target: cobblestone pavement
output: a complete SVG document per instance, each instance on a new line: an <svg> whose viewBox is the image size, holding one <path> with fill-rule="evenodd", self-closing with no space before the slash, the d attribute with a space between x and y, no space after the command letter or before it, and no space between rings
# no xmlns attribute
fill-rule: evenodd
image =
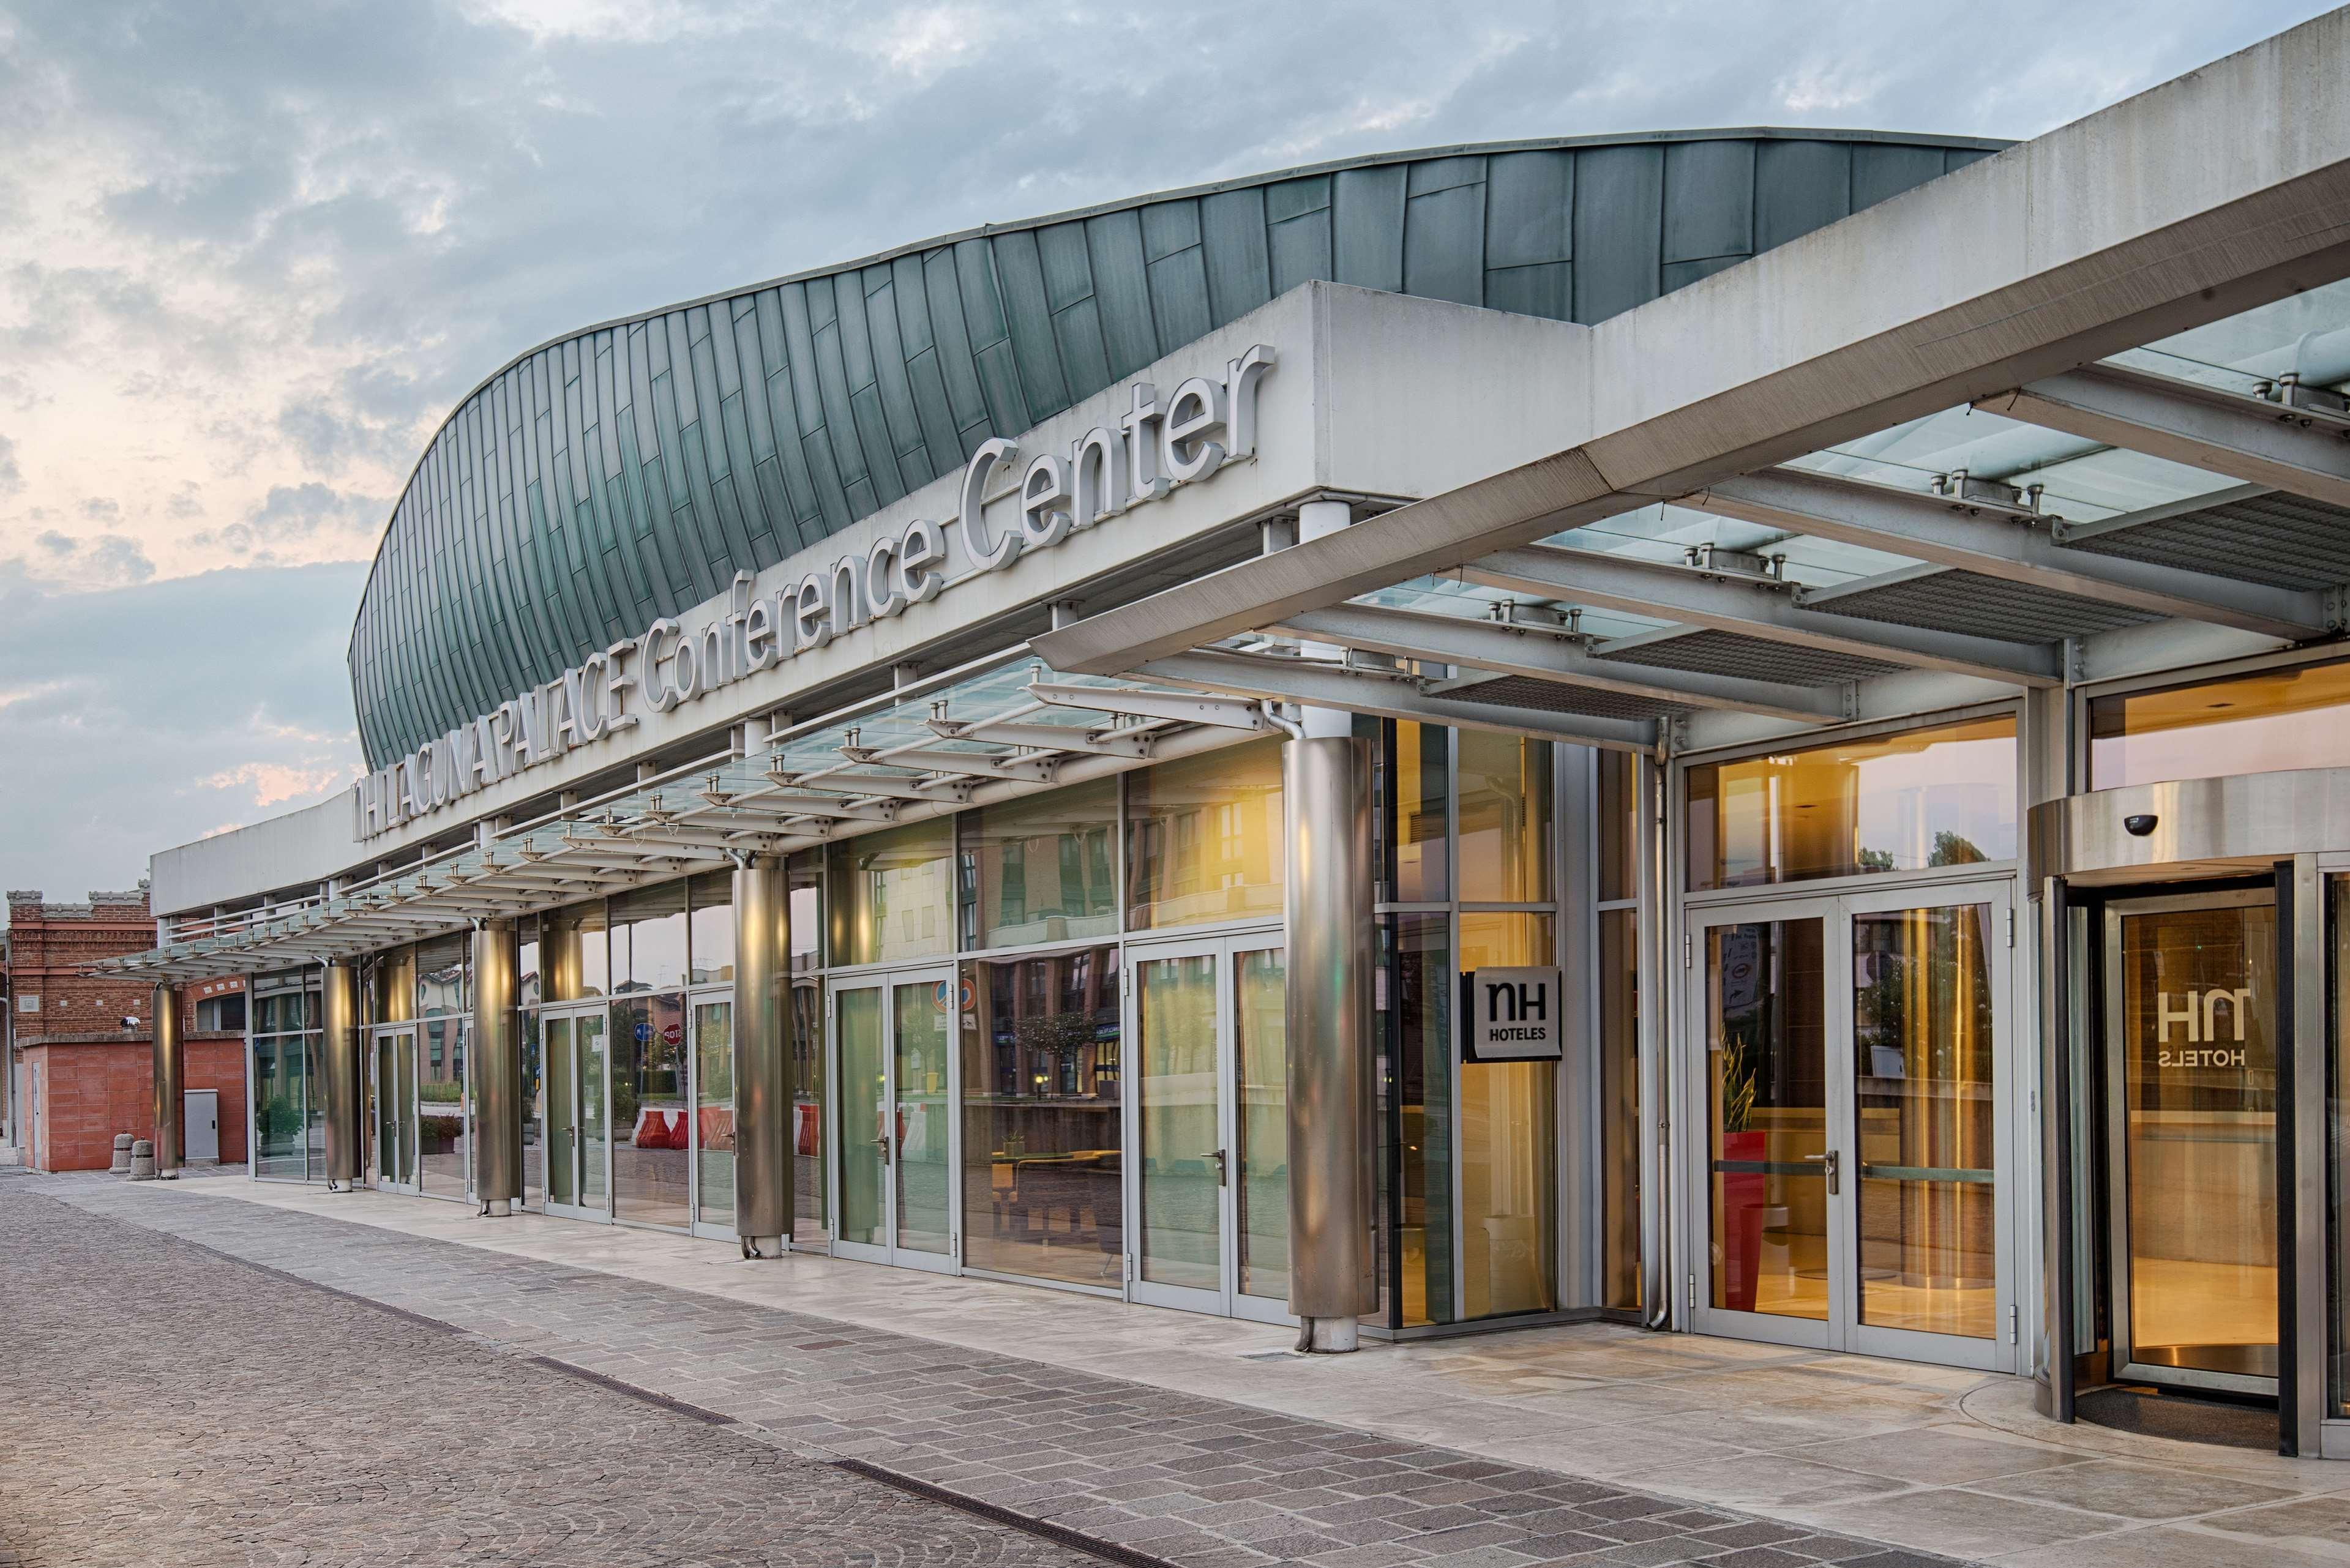
<svg viewBox="0 0 2350 1568"><path fill-rule="evenodd" d="M151 1195L97 1182L49 1189L91 1213L172 1231L203 1246L463 1329L484 1342L664 1394L775 1436L798 1453L858 1461L1182 1568L1240 1568L1298 1561L1326 1568L1392 1568L1420 1563L1499 1568L1553 1563L1781 1568L1821 1562L1897 1568L1946 1560L1564 1476L1031 1361L189 1191ZM563 1419L549 1414L516 1446L530 1463L564 1458ZM274 1288L255 1288L256 1308L275 1316ZM689 1506L700 1489L678 1480L669 1493Z"/></svg>
<svg viewBox="0 0 2350 1568"><path fill-rule="evenodd" d="M840 1564L1061 1568L1094 1559L785 1449L775 1443L493 1348L462 1334L270 1274L167 1234L79 1212L13 1179L0 1189L0 1385L10 1420L0 1461L0 1568L92 1564L209 1568L214 1564Z"/></svg>

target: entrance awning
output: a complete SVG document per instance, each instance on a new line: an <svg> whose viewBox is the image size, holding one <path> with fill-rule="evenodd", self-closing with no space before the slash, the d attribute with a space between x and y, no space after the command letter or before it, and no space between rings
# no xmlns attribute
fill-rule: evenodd
<svg viewBox="0 0 2350 1568"><path fill-rule="evenodd" d="M1024 649L985 665L920 682L893 698L782 732L746 753L739 748L524 825L482 829L474 842L310 899L198 923L181 921L169 945L92 966L93 971L173 981L332 961L467 927L474 921L554 908L635 886L733 865L739 857L796 851L970 805L990 804L1279 731L1261 702L1121 679L1053 676Z"/></svg>

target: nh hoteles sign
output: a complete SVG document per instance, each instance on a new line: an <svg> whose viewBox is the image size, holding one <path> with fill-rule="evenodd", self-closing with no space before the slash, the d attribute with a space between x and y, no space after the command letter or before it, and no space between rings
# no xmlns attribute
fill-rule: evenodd
<svg viewBox="0 0 2350 1568"><path fill-rule="evenodd" d="M1485 968L1461 973L1462 1056L1466 1062L1543 1061L1563 1059L1565 1009L1563 970L1556 967Z"/></svg>
<svg viewBox="0 0 2350 1568"><path fill-rule="evenodd" d="M919 519L768 595L753 595L751 573L738 572L728 613L692 633L668 617L373 773L353 784L354 833L361 841L390 831L495 783L638 725L645 711L662 713L938 596L944 588L1008 566L1024 554L1055 546L1070 535L1164 496L1256 452L1258 382L1277 361L1274 349L1260 343L1225 363L1222 377L1192 376L1164 397L1148 381L1129 384L1127 412L1082 434L1067 450L1035 453L1019 472L1016 526L991 534L983 505L992 478L1019 464L1018 443L998 437L981 443L962 471L957 514L947 523ZM965 570L946 576L955 555Z"/></svg>

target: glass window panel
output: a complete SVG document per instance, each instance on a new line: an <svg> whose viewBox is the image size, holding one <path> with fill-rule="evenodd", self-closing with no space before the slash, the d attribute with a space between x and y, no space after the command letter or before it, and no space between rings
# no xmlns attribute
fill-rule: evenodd
<svg viewBox="0 0 2350 1568"><path fill-rule="evenodd" d="M402 947L377 956L369 971L369 1021L380 1023L409 1022L414 1015L415 990L414 953L411 948Z"/></svg>
<svg viewBox="0 0 2350 1568"><path fill-rule="evenodd" d="M704 873L691 879L689 889L691 903L691 982L696 984L723 982L733 980L736 941L734 915L732 904L733 878L729 872Z"/></svg>
<svg viewBox="0 0 2350 1568"><path fill-rule="evenodd" d="M541 921L537 916L528 916L519 921L517 930L517 1005L525 1010L535 1008L545 999L541 973Z"/></svg>
<svg viewBox="0 0 2350 1568"><path fill-rule="evenodd" d="M320 1035L314 1031L297 1038L304 1063L307 1086L304 1142L307 1161L306 1179L315 1180L325 1180L328 1169L326 1162L323 1077ZM297 1042L288 1041L290 1050Z"/></svg>
<svg viewBox="0 0 2350 1568"><path fill-rule="evenodd" d="M603 997L610 988L605 906L600 899L556 910L546 916L542 941L543 983L546 1001L569 1001Z"/></svg>
<svg viewBox="0 0 2350 1568"><path fill-rule="evenodd" d="M2254 671L2215 680L2094 698L2090 703L2090 788L2100 790L2149 783L2295 769L2350 767L2350 660Z"/></svg>
<svg viewBox="0 0 2350 1568"><path fill-rule="evenodd" d="M827 877L831 929L831 962L848 965L945 955L952 950L952 823L946 819L935 819L843 840L829 847Z"/></svg>
<svg viewBox="0 0 2350 1568"><path fill-rule="evenodd" d="M2339 1134L2328 1138L2328 1393L2334 1418L2350 1417L2350 1153ZM2345 1029L2350 1029L2350 877L2335 876L2327 880L2327 914L2332 951L2328 993L2327 1043L2329 1054L2326 1126L2335 1129L2350 1127L2350 1041L2345 1041Z"/></svg>
<svg viewBox="0 0 2350 1568"><path fill-rule="evenodd" d="M675 992L628 996L612 1003L608 1044L610 1066L609 1118L614 1211L619 1218L681 1228L688 1223L691 1139L683 997Z"/></svg>
<svg viewBox="0 0 2350 1568"><path fill-rule="evenodd" d="M301 1179L307 1176L302 1138L307 1093L304 1080L306 1063L299 1035L292 1036L256 1036L253 1044L253 1110L257 1147L255 1174L260 1177Z"/></svg>
<svg viewBox="0 0 2350 1568"><path fill-rule="evenodd" d="M926 981L892 987L894 1052L897 1080L895 1245L899 1249L940 1254L949 1251L951 1181L950 1070L954 981Z"/></svg>
<svg viewBox="0 0 2350 1568"><path fill-rule="evenodd" d="M546 1096L545 1077L545 1060L536 1018L526 1013L518 1022L517 1044L520 1059L524 1206L534 1210L543 1206L546 1189Z"/></svg>
<svg viewBox="0 0 2350 1568"><path fill-rule="evenodd" d="M1113 946L1015 960L966 963L962 970L967 990L962 1019L965 1262L974 1268L1117 1288L1123 1279L1119 950Z"/></svg>
<svg viewBox="0 0 2350 1568"><path fill-rule="evenodd" d="M612 1151L608 1108L617 1095L612 1075L616 1060L608 1042L607 1020L601 1014L576 1018L573 1031L576 1054L580 1147L577 1179L580 1205L598 1213L611 1213Z"/></svg>
<svg viewBox="0 0 2350 1568"><path fill-rule="evenodd" d="M1222 1289L1221 1174L1216 1152L1222 1148L1218 1054L1218 960L1206 955L1141 961L1136 978L1139 1057L1140 1272L1147 1282L1211 1291Z"/></svg>
<svg viewBox="0 0 2350 1568"><path fill-rule="evenodd" d="M1448 731L1436 726L1398 722L1393 727L1393 763L1389 773L1394 871L1393 900L1399 902L1440 902L1451 898L1449 832Z"/></svg>
<svg viewBox="0 0 2350 1568"><path fill-rule="evenodd" d="M1687 774L1689 859L1691 889L1756 885L2012 859L2016 855L2017 767L2014 720L2004 715L1690 768Z"/></svg>
<svg viewBox="0 0 2350 1568"><path fill-rule="evenodd" d="M1268 739L1154 765L1128 774L1129 929L1150 929L1255 917L1278 918L1284 910L1284 847L1283 832L1281 742Z"/></svg>
<svg viewBox="0 0 2350 1568"><path fill-rule="evenodd" d="M1400 1323L1407 1326L1453 1321L1455 1247L1452 1241L1452 1135L1453 1056L1450 1010L1454 992L1450 916L1437 913L1393 916L1394 974L1392 992L1397 1041L1395 1135L1400 1145L1400 1189L1393 1207L1400 1278Z"/></svg>
<svg viewBox="0 0 2350 1568"><path fill-rule="evenodd" d="M997 948L1114 937L1118 933L1114 864L1118 812L1117 778L1107 777L962 813L959 818L973 908L972 926L979 948Z"/></svg>
<svg viewBox="0 0 2350 1568"><path fill-rule="evenodd" d="M1602 1210L1602 1305L1634 1310L1641 1306L1641 1152L1638 1042L1638 910L1617 909L1599 914Z"/></svg>
<svg viewBox="0 0 2350 1568"><path fill-rule="evenodd" d="M1556 1101L1558 1064L1550 1062L1462 1064L1460 1070L1461 1260L1463 1315L1468 1319L1556 1308ZM1551 917L1527 914L1463 913L1459 917L1461 970L1544 964L1555 961Z"/></svg>
<svg viewBox="0 0 2350 1568"><path fill-rule="evenodd" d="M417 986L417 1017L452 1016L467 1011L466 983L469 940L461 934L421 943L414 950Z"/></svg>
<svg viewBox="0 0 2350 1568"><path fill-rule="evenodd" d="M1605 902L1638 897L1638 805L1636 786L1636 759L1629 753L1605 751L1596 753L1598 867L1597 898Z"/></svg>
<svg viewBox="0 0 2350 1568"><path fill-rule="evenodd" d="M1246 1295L1285 1300L1289 1293L1289 1167L1285 1035L1285 971L1284 949L1241 951L1233 956L1233 1015L1238 1073L1236 1196L1239 1229L1239 1290Z"/></svg>
<svg viewBox="0 0 2350 1568"><path fill-rule="evenodd" d="M2120 915L2120 968L2130 1355L2139 1364L2272 1376L2277 1372L2275 909L2263 904Z"/></svg>
<svg viewBox="0 0 2350 1568"><path fill-rule="evenodd" d="M420 1150L419 1171L424 1192L462 1198L465 1193L469 1155L465 1061L467 1021L461 1017L435 1016L420 1023L417 1036L421 1059L417 1085Z"/></svg>
<svg viewBox="0 0 2350 1568"><path fill-rule="evenodd" d="M808 980L793 985L793 1141L795 1213L792 1234L795 1245L821 1241L828 1236L824 1121L827 1069L821 985Z"/></svg>
<svg viewBox="0 0 2350 1568"><path fill-rule="evenodd" d="M1543 902L1552 898L1551 849L1555 815L1552 805L1552 751L1548 742L1499 732L1464 730L1455 735L1459 794L1460 898L1473 902Z"/></svg>
<svg viewBox="0 0 2350 1568"><path fill-rule="evenodd" d="M686 982L687 950L686 884L681 880L635 890L609 900L608 907L613 996L641 992L681 990Z"/></svg>
<svg viewBox="0 0 2350 1568"><path fill-rule="evenodd" d="M693 1009L696 1191L697 1220L709 1225L732 1226L734 1217L735 1131L734 1110L734 1059L731 1002L698 1003Z"/></svg>
<svg viewBox="0 0 2350 1568"><path fill-rule="evenodd" d="M891 1135L892 1118L889 1116L885 1028L879 987L862 987L836 993L835 1006L840 1064L839 1120L842 1154L838 1241L858 1244L885 1245L884 1167L879 1148Z"/></svg>
<svg viewBox="0 0 2350 1568"><path fill-rule="evenodd" d="M1853 1040L1857 1126L1860 1321L1866 1324L1989 1339L1996 1329L1993 1051L1988 905L1968 905L1854 914Z"/></svg>
<svg viewBox="0 0 2350 1568"><path fill-rule="evenodd" d="M399 1179L403 1184L415 1185L419 1180L419 1157L422 1135L418 1096L418 1059L421 1048L415 1033L411 1031L394 1035L395 1102L400 1142Z"/></svg>
<svg viewBox="0 0 2350 1568"><path fill-rule="evenodd" d="M1812 1158L1826 1152L1825 962L1823 921L1805 919L1712 927L1704 933L1711 1149L1711 1302L1715 1308L1818 1320L1828 1317L1826 1166Z"/></svg>
<svg viewBox="0 0 2350 1568"><path fill-rule="evenodd" d="M796 976L818 970L823 967L822 862L817 853L793 855L786 862L789 933L792 971Z"/></svg>

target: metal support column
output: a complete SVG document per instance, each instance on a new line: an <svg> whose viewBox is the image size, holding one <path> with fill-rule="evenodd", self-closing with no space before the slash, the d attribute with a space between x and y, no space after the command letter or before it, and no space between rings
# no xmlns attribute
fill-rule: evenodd
<svg viewBox="0 0 2350 1568"><path fill-rule="evenodd" d="M179 987L167 982L155 985L152 1002L153 1085L153 1147L158 1178L175 1179L183 1162L184 1050L182 1033Z"/></svg>
<svg viewBox="0 0 2350 1568"><path fill-rule="evenodd" d="M733 1009L735 1066L735 1220L745 1255L778 1256L792 1229L795 1209L794 1148L790 1134L792 1020L788 887L781 857L747 857L733 874L733 898L737 931Z"/></svg>
<svg viewBox="0 0 2350 1568"><path fill-rule="evenodd" d="M523 1196L521 1056L516 988L516 929L511 918L483 920L474 929L473 940L473 1023L477 1190L485 1215L507 1217Z"/></svg>
<svg viewBox="0 0 2350 1568"><path fill-rule="evenodd" d="M329 1189L352 1189L358 1185L364 1160L364 1133L360 1113L362 1066L357 971L351 963L328 963L323 967L321 1041L326 1174Z"/></svg>
<svg viewBox="0 0 2350 1568"><path fill-rule="evenodd" d="M1287 1050L1291 1285L1290 1308L1305 1324L1307 1349L1354 1350L1357 1315L1377 1307L1373 1099L1375 1039L1369 742L1348 737L1308 735L1285 744Z"/></svg>

